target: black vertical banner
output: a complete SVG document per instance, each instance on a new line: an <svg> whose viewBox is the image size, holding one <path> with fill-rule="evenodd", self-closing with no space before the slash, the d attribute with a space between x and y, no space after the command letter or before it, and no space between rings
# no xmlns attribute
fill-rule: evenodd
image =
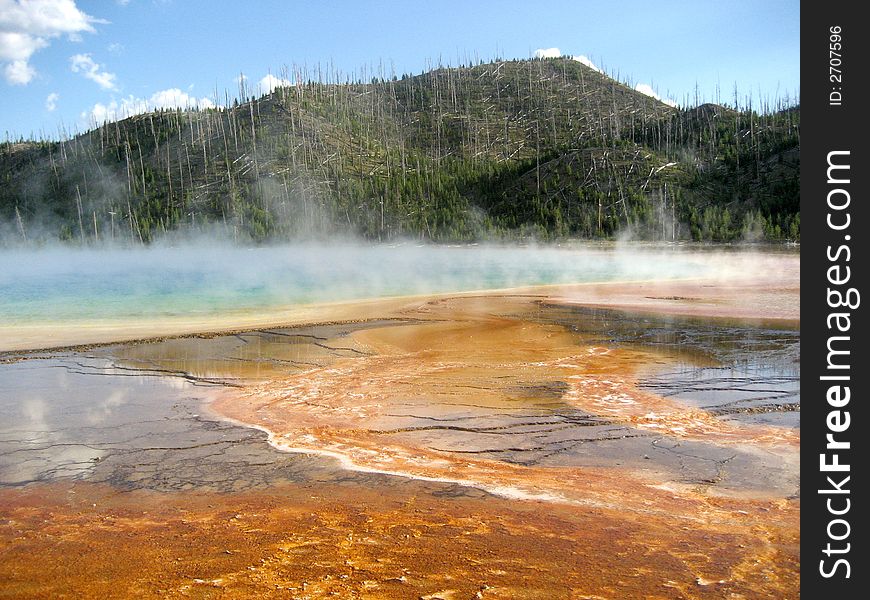
<svg viewBox="0 0 870 600"><path fill-rule="evenodd" d="M870 27L858 2L812 1L801 5L801 297L802 378L801 459L801 590L803 598L865 598L870 585L867 520L870 449L870 393L870 360L861 347L868 342L867 314L870 309L870 296L865 284L870 263L866 239L870 233L870 213L867 181L870 176L867 147L867 123L870 107L865 81L870 63Z"/></svg>

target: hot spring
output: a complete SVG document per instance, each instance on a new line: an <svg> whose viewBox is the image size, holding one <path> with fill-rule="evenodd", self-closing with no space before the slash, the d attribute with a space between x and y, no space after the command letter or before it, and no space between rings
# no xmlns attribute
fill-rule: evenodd
<svg viewBox="0 0 870 600"><path fill-rule="evenodd" d="M660 249L629 253L611 248L530 248L479 246L458 247L343 245L295 245L247 248L214 245L113 250L75 249L14 250L0 254L0 319L6 326L79 321L122 321L166 317L196 317L272 309L278 307L385 297L599 281L634 280L703 276L709 271L709 264L681 251Z"/></svg>

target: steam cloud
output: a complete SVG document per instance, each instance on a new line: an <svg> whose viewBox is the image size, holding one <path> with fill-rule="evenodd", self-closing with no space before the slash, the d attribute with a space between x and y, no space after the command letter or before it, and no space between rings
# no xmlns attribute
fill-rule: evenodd
<svg viewBox="0 0 870 600"><path fill-rule="evenodd" d="M599 281L666 279L710 274L710 260L680 249L633 245L599 246L579 243L568 247L466 246L377 245L351 242L307 243L249 248L205 242L120 249L72 249L65 247L8 250L0 253L0 320L9 325L60 321L123 320L150 317L212 315L354 299ZM741 266L731 255L727 264Z"/></svg>

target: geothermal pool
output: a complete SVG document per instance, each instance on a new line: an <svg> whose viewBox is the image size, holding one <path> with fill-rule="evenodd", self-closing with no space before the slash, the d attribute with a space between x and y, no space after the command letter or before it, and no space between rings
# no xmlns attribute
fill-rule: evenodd
<svg viewBox="0 0 870 600"><path fill-rule="evenodd" d="M463 247L340 245L295 245L251 248L207 245L137 249L73 249L15 250L0 252L0 321L9 324L102 320L117 321L155 317L196 317L267 310L277 307L372 298L598 281L636 280L703 276L714 269L707 261L677 249L648 248L639 253L611 247L533 248L482 246Z"/></svg>
<svg viewBox="0 0 870 600"><path fill-rule="evenodd" d="M647 598L792 597L799 587L799 468L800 412L799 255L791 252L724 252L710 249L585 247L564 249L418 248L296 251L288 249L220 250L173 262L167 249L113 254L42 255L32 273L20 264L4 275L6 299L16 295L23 322L4 329L7 349L0 356L0 574L12 597L59 595L149 597L231 597L526 598L596 597ZM70 344L90 342L95 311L112 316L98 343L57 349L55 329L73 323L61 339ZM137 313L178 319L157 337ZM289 302L309 303L302 312L277 310ZM78 282L59 292L51 278ZM54 565L51 581L42 574L44 564Z"/></svg>

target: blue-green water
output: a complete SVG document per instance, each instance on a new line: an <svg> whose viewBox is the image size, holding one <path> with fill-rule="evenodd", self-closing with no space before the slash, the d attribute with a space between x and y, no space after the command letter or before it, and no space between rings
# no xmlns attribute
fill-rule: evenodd
<svg viewBox="0 0 870 600"><path fill-rule="evenodd" d="M67 322L177 316L202 316L252 311L303 304L403 295L505 288L532 285L701 276L710 266L689 253L673 249L620 250L597 247L549 248L494 247L490 246L440 247L407 245L390 246L358 245L299 245L247 248L214 245L107 250L58 248L38 250L12 250L0 252L0 323L7 326L52 322Z"/></svg>

